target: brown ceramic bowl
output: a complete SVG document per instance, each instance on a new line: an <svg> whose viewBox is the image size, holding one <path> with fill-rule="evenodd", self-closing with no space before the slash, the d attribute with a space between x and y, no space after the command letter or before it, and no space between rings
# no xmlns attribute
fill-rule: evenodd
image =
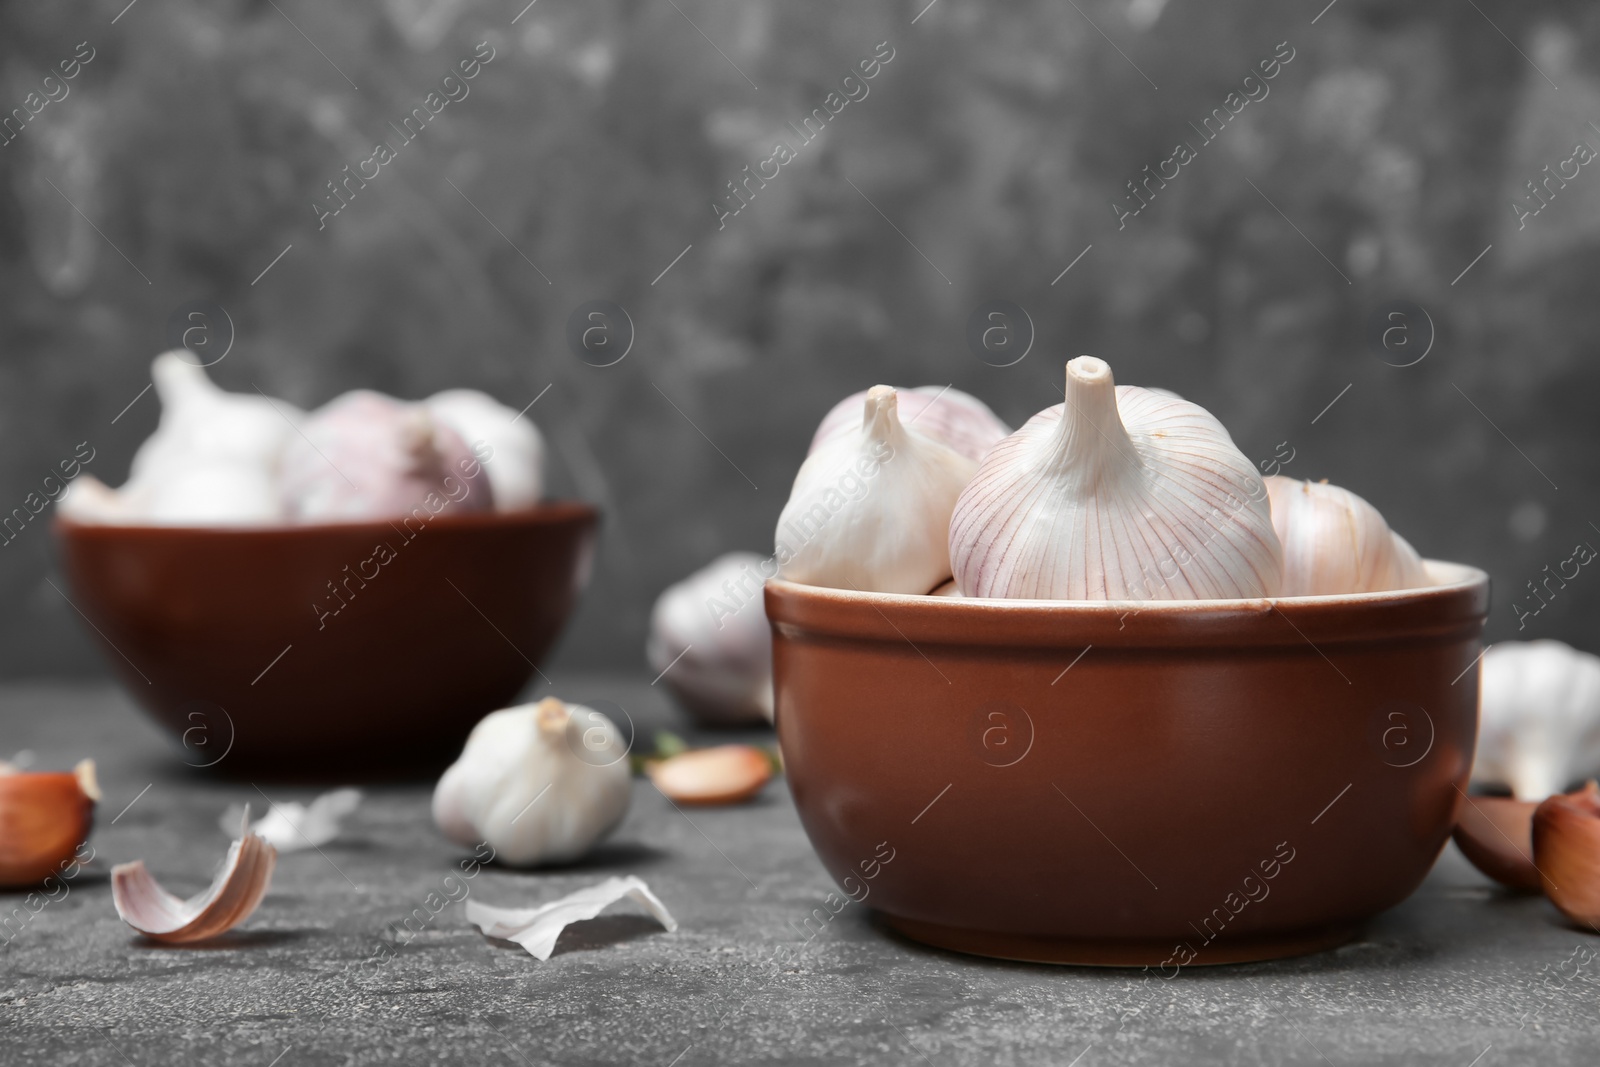
<svg viewBox="0 0 1600 1067"><path fill-rule="evenodd" d="M1013 601L872 594L770 581L765 605L774 630L776 724L790 785L809 840L840 887L909 937L945 948L1019 960L1106 965L1149 965L1171 978L1183 966L1273 958L1326 948L1352 937L1364 920L1401 901L1419 885L1449 836L1472 762L1477 726L1477 660L1488 601L1487 575L1467 566L1430 562L1437 586L1415 591L1256 600L1120 603Z"/></svg>
<svg viewBox="0 0 1600 1067"><path fill-rule="evenodd" d="M313 774L323 766L343 777L379 775L440 764L454 757L477 719L515 698L566 621L589 574L598 513L582 503L550 503L526 511L436 517L420 529L386 521L238 529L87 525L57 519L55 530L74 605L97 633L111 667L142 707L180 740L186 763L237 773Z"/></svg>

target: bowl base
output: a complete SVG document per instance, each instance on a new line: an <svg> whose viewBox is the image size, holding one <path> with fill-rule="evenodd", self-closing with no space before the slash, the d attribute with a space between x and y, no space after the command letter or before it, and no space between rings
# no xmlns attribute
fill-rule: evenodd
<svg viewBox="0 0 1600 1067"><path fill-rule="evenodd" d="M1184 954L1194 957L1180 965L1189 967L1262 961L1312 953L1336 947L1353 939L1361 927L1352 924L1249 938L1230 938L1186 953L1183 946L1172 941L1058 938L969 929L913 920L875 912L880 919L897 932L913 940L942 949L974 955L1022 962L1105 967L1179 967Z"/></svg>

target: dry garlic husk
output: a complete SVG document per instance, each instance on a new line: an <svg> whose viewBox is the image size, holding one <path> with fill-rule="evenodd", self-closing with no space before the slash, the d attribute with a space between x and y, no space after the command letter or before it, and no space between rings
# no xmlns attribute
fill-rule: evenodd
<svg viewBox="0 0 1600 1067"><path fill-rule="evenodd" d="M0 774L0 887L23 887L37 884L68 866L90 833L95 807L101 796L96 780L93 760L82 760L72 772L20 772L11 770L8 763Z"/></svg>
<svg viewBox="0 0 1600 1067"><path fill-rule="evenodd" d="M780 577L805 584L890 593L926 593L951 575L946 533L957 497L977 468L976 461L901 423L896 390L889 386L876 386L866 394L863 419L856 431L828 440L803 462L777 526L776 546Z"/></svg>
<svg viewBox="0 0 1600 1067"><path fill-rule="evenodd" d="M1376 508L1352 492L1325 482L1309 482L1276 475L1266 478L1274 527L1284 550L1284 578L1280 596L1355 593L1414 588L1431 584L1419 554L1401 537L1392 531Z"/></svg>
<svg viewBox="0 0 1600 1067"><path fill-rule="evenodd" d="M506 407L482 392L466 389L453 389L435 394L423 402L428 411L458 434L471 447L482 450L483 466L488 475L496 511L508 511L530 508L538 504L544 491L544 441L530 415Z"/></svg>
<svg viewBox="0 0 1600 1067"><path fill-rule="evenodd" d="M1557 640L1542 640L1531 642L1504 642L1491 646L1482 657L1479 739L1472 775L1473 785L1510 788L1519 800L1540 801L1566 788L1571 783L1600 774L1600 657L1576 650Z"/></svg>
<svg viewBox="0 0 1600 1067"><path fill-rule="evenodd" d="M1279 591L1282 562L1261 478L1216 419L1199 406L1163 392L1116 386L1107 363L1084 355L1067 363L1065 403L1044 410L993 449L958 501L950 525L950 552L955 582L965 596L1089 600L1167 600L1273 596Z"/></svg>
<svg viewBox="0 0 1600 1067"><path fill-rule="evenodd" d="M763 603L763 578L774 571L774 563L748 552L728 553L663 592L654 605L646 651L652 669L698 721L714 726L770 721L773 715L772 638Z"/></svg>
<svg viewBox="0 0 1600 1067"><path fill-rule="evenodd" d="M116 865L111 872L114 905L122 920L147 938L168 943L192 943L216 937L241 923L254 911L268 890L277 854L272 846L244 826L241 838L233 842L223 865L208 889L184 901L168 892L150 875L142 860ZM243 821L248 824L248 808Z"/></svg>
<svg viewBox="0 0 1600 1067"><path fill-rule="evenodd" d="M1540 803L1534 813L1532 823L1533 859L1546 894L1561 912L1576 923L1595 929L1600 922L1600 787L1591 779L1580 789L1571 793L1554 795Z"/></svg>
<svg viewBox="0 0 1600 1067"><path fill-rule="evenodd" d="M985 403L973 396L949 386L921 386L910 389L897 389L899 414L904 424L980 463L993 446L1012 432ZM813 453L832 440L849 435L860 427L860 414L871 390L853 394L841 401L825 415L813 437L808 453Z"/></svg>
<svg viewBox="0 0 1600 1067"><path fill-rule="evenodd" d="M603 714L581 705L569 705L553 697L537 703L492 712L475 726L459 759L441 776L432 803L435 822L447 837L465 846L488 842L499 861L515 867L575 861L615 828L626 812L632 792L627 746L616 727Z"/></svg>

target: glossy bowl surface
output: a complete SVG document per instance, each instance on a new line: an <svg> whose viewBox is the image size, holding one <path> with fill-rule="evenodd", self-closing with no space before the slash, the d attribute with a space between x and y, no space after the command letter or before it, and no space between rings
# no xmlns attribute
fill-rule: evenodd
<svg viewBox="0 0 1600 1067"><path fill-rule="evenodd" d="M765 604L774 631L776 723L791 789L811 843L842 890L912 938L955 950L1022 960L1105 965L1147 965L1170 977L1183 967L1290 955L1335 945L1416 889L1449 837L1471 766L1476 735L1480 638L1488 603L1488 576L1471 567L1429 562L1437 586L1411 591L1277 599L1132 603L1012 601L872 594L770 581Z"/></svg>
<svg viewBox="0 0 1600 1067"><path fill-rule="evenodd" d="M434 516L431 520L239 528L87 525L57 519L54 529L72 600L101 641L108 662L136 701L178 740L186 763L235 773L271 771L283 776L377 776L441 765L454 757L477 719L516 697L564 625L589 574L598 514L585 503L552 503L518 512Z"/></svg>

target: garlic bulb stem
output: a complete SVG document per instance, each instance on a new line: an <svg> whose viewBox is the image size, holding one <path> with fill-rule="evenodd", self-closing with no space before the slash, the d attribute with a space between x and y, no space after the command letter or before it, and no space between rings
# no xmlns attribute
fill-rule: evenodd
<svg viewBox="0 0 1600 1067"><path fill-rule="evenodd" d="M1085 356L1067 362L1064 402L1075 414L1075 418L1061 418L1055 436L1056 451L1052 459L1085 489L1092 490L1104 474L1111 475L1120 467L1142 467L1118 410L1116 388L1109 366L1097 357Z"/></svg>

